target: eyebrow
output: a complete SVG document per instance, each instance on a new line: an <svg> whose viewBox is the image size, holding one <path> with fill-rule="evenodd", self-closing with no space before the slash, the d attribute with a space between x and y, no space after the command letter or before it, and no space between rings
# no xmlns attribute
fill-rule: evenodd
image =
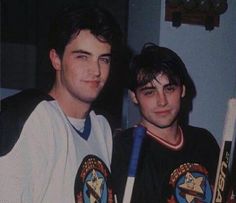
<svg viewBox="0 0 236 203"><path fill-rule="evenodd" d="M113 55L110 53L106 53L108 54L103 54L100 56L105 57L111 57Z"/></svg>
<svg viewBox="0 0 236 203"><path fill-rule="evenodd" d="M74 54L82 54L91 55L93 54L89 52L84 50L78 49L80 50L75 50L71 52ZM103 53L105 54L101 54L100 57L111 57L112 54L110 53Z"/></svg>
<svg viewBox="0 0 236 203"><path fill-rule="evenodd" d="M169 83L165 85L164 86L164 87L169 86L178 86L178 84L173 83Z"/></svg>
<svg viewBox="0 0 236 203"><path fill-rule="evenodd" d="M144 86L140 88L140 91L151 90L155 89L155 86ZM173 86L172 85L174 86L178 86L178 85L173 83L169 83L167 84L166 84L162 87L164 88L169 86Z"/></svg>
<svg viewBox="0 0 236 203"><path fill-rule="evenodd" d="M140 90L140 91L149 90L155 89L155 87L153 86L143 86L145 87L141 87Z"/></svg>
<svg viewBox="0 0 236 203"><path fill-rule="evenodd" d="M80 54L93 55L91 53L83 50L76 50L72 51L73 55L75 53L76 54Z"/></svg>

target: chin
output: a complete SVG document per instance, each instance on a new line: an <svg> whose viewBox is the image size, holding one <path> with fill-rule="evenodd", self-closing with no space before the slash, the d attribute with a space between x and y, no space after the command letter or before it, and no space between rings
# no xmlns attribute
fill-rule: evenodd
<svg viewBox="0 0 236 203"><path fill-rule="evenodd" d="M162 129L170 127L174 124L176 120L174 120L172 121L160 123L155 124L160 128L164 128Z"/></svg>
<svg viewBox="0 0 236 203"><path fill-rule="evenodd" d="M171 124L167 125L158 125L159 128L164 129L172 126L171 125Z"/></svg>
<svg viewBox="0 0 236 203"><path fill-rule="evenodd" d="M84 98L84 101L87 103L92 103L96 100L97 96L92 96L94 97L90 97Z"/></svg>

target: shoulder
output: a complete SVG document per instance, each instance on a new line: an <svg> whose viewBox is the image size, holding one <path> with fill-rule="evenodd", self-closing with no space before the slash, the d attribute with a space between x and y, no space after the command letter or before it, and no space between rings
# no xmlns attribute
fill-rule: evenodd
<svg viewBox="0 0 236 203"><path fill-rule="evenodd" d="M131 152L133 143L133 135L132 137L133 132L133 128L129 128L125 130L123 130L119 129L115 131L114 135L113 136L113 161L121 160L122 159L126 160Z"/></svg>
<svg viewBox="0 0 236 203"><path fill-rule="evenodd" d="M102 115L100 114L96 114L93 110L92 112L91 110L90 115L92 119L96 119L98 122L103 123L108 123L107 119Z"/></svg>
<svg viewBox="0 0 236 203"><path fill-rule="evenodd" d="M123 147L123 143L125 145L130 145L133 141L133 129L135 128L129 128L127 129L119 129L115 130L113 137L114 146L115 145L121 145L121 143Z"/></svg>
<svg viewBox="0 0 236 203"><path fill-rule="evenodd" d="M185 139L195 141L193 142L199 143L197 142L208 145L209 144L213 145L217 148L218 148L218 144L214 136L206 129L198 127L192 126L187 126L182 128L184 135Z"/></svg>
<svg viewBox="0 0 236 203"><path fill-rule="evenodd" d="M128 139L126 138L131 138L133 133L134 128L132 126L131 128L123 129L116 129L116 130L114 134L114 138L118 138L117 139L121 138Z"/></svg>
<svg viewBox="0 0 236 203"><path fill-rule="evenodd" d="M23 104L30 104L32 105L39 102L39 101L46 100L52 100L54 99L47 94L39 90L35 89L26 89L28 90L24 90L16 94L6 98L2 100L1 101L1 110L5 110L10 107L18 107Z"/></svg>
<svg viewBox="0 0 236 203"><path fill-rule="evenodd" d="M183 131L185 134L197 135L201 136L199 135L204 135L204 136L206 135L211 137L213 136L207 129L193 126L187 125L189 126L182 127Z"/></svg>
<svg viewBox="0 0 236 203"><path fill-rule="evenodd" d="M12 149L19 138L23 127L26 121L31 114L39 103L44 100L54 100L50 96L38 90L34 89L28 89L14 95L6 98L1 101L0 124L1 131L0 142L0 156L6 155Z"/></svg>
<svg viewBox="0 0 236 203"><path fill-rule="evenodd" d="M47 94L35 89L27 89L29 90L24 90L12 96L6 98L1 101L1 111L0 113L1 117L5 117L5 119L12 119L21 117L26 119L34 109L40 102L45 100L49 101L54 99Z"/></svg>
<svg viewBox="0 0 236 203"><path fill-rule="evenodd" d="M97 114L93 111L91 111L90 114L91 120L98 123L99 126L105 129L110 129L110 125L109 125L108 121L103 115Z"/></svg>

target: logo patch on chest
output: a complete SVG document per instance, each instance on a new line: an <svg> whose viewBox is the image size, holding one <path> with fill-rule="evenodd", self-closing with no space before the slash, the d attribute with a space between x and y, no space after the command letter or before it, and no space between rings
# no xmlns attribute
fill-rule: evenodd
<svg viewBox="0 0 236 203"><path fill-rule="evenodd" d="M96 156L92 155L88 155L83 160L77 173L74 189L75 189L75 199L76 203L112 203L113 201L113 196L111 186L110 173L107 167L103 161L99 158Z"/></svg>
<svg viewBox="0 0 236 203"><path fill-rule="evenodd" d="M212 190L208 180L207 171L204 167L198 164L193 164L187 163L182 165L178 168L173 171L170 179L169 184L172 186L174 194L173 193L174 197L172 196L169 201L170 202L192 203L210 203L212 199Z"/></svg>

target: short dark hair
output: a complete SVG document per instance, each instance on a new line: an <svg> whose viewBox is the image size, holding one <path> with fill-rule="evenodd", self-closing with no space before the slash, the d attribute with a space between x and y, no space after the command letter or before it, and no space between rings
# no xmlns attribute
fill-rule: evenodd
<svg viewBox="0 0 236 203"><path fill-rule="evenodd" d="M80 31L85 29L90 30L92 34L100 40L106 42L110 43L113 53L117 49L120 44L122 40L122 33L120 27L117 22L111 14L106 9L96 6L89 6L71 5L65 7L59 12L51 26L51 29L49 33L49 49L55 49L58 55L61 57L63 56L64 50L67 44L78 35Z"/></svg>
<svg viewBox="0 0 236 203"><path fill-rule="evenodd" d="M139 87L143 86L155 79L157 75L161 73L166 75L172 84L181 85L185 85L186 76L187 72L185 65L179 56L173 51L167 48L158 46L153 43L146 43L143 47L140 54L134 56L131 62L129 73L128 82L128 88L133 91L134 91Z"/></svg>

